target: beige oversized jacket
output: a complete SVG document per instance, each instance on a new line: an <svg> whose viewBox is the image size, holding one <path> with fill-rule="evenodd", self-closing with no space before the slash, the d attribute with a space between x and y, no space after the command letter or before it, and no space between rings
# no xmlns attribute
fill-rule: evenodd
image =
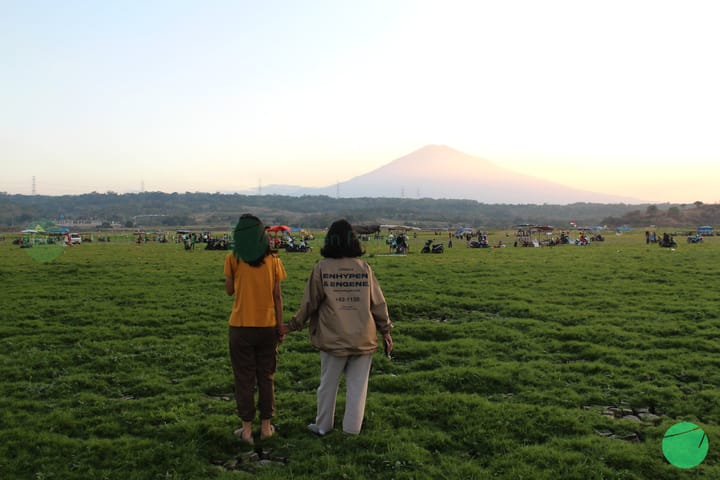
<svg viewBox="0 0 720 480"><path fill-rule="evenodd" d="M306 285L301 306L299 310L289 323L289 331L301 330L309 320L311 344L318 349L337 356L343 356L373 353L378 347L377 332L386 333L392 329L385 298L370 266L365 261L358 258L344 258L338 259L326 258L316 264Z"/></svg>

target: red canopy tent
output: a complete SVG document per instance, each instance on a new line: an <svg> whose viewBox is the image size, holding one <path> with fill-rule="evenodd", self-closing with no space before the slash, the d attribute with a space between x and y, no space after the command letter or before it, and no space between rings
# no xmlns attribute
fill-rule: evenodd
<svg viewBox="0 0 720 480"><path fill-rule="evenodd" d="M291 231L291 227L284 225L273 225L275 226L270 226L266 227L266 231L271 232L287 232Z"/></svg>

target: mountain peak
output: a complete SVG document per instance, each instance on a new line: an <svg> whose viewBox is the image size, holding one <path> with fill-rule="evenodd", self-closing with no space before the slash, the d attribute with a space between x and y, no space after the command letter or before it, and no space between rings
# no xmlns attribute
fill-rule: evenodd
<svg viewBox="0 0 720 480"><path fill-rule="evenodd" d="M584 191L506 169L488 160L466 154L445 145L430 144L374 170L341 183L335 187L343 197L405 197L405 192L414 197L471 199L484 203L537 204L549 203L564 204L579 202L617 202L629 200L594 192Z"/></svg>
<svg viewBox="0 0 720 480"><path fill-rule="evenodd" d="M444 153L442 152L451 153L449 152L459 153L458 151L448 146L444 145L429 144L423 147L422 147L414 152L413 153L425 152L430 153Z"/></svg>
<svg viewBox="0 0 720 480"><path fill-rule="evenodd" d="M480 172L486 175L489 171L496 172L500 170L498 166L482 158L474 157L444 145L428 145L395 160L380 169L388 169L384 172L391 175L398 174L409 175L415 177L426 177L431 180L440 177L452 177L469 175L474 176ZM396 172L397 168L402 170Z"/></svg>
<svg viewBox="0 0 720 480"><path fill-rule="evenodd" d="M610 203L633 202L638 200L628 198L581 190L506 169L488 160L463 153L448 146L430 144L367 173L327 187L308 189L297 194L319 194L346 197L383 197L398 198L405 197L424 198L467 199L489 204L567 204L581 202Z"/></svg>

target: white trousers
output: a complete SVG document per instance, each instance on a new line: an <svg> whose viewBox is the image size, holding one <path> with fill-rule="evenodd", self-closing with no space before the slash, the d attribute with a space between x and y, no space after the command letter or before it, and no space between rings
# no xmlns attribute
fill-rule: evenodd
<svg viewBox="0 0 720 480"><path fill-rule="evenodd" d="M342 426L345 433L354 434L360 433L362 425L367 395L369 375L372 362L372 354L348 356L342 357L329 354L321 351L321 373L320 384L317 391L317 412L316 423L319 429L325 433L330 432L334 427L334 418L336 402L339 385L343 371L345 372L346 382L346 403Z"/></svg>

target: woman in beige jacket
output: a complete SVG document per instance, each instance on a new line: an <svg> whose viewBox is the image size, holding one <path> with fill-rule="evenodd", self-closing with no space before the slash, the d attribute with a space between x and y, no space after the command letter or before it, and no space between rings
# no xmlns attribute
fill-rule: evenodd
<svg viewBox="0 0 720 480"><path fill-rule="evenodd" d="M392 351L393 343L390 333L392 326L384 296L371 268L361 257L364 253L350 223L345 220L338 220L332 224L325 238L324 246L321 250L322 260L315 265L306 285L300 309L287 325L287 331L299 331L309 322L311 344L320 351L321 365L321 376L317 394L317 416L315 422L307 426L310 431L321 436L333 430L336 399L341 376L345 371L347 388L345 409L342 427L346 434L360 434L364 414L372 355L378 349L377 334L381 332L387 352Z"/></svg>

